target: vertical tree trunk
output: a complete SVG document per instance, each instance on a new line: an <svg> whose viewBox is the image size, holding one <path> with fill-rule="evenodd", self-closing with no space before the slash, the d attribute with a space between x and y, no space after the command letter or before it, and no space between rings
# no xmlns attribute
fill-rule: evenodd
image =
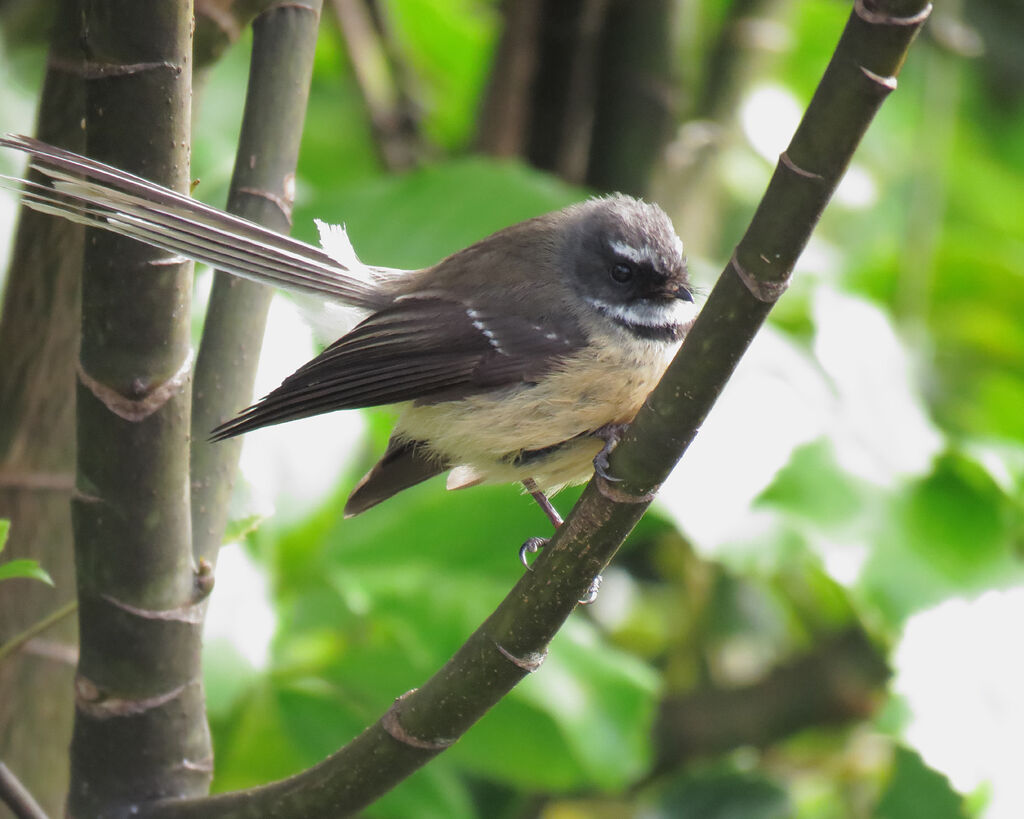
<svg viewBox="0 0 1024 819"><path fill-rule="evenodd" d="M521 156L533 165L575 183L584 183L601 190L617 190L639 195L646 191L651 170L671 135L675 108L672 96L672 3L668 0L519 0L505 4L505 23L481 109L477 145L483 151L501 156Z"/></svg>
<svg viewBox="0 0 1024 819"><path fill-rule="evenodd" d="M79 600L80 658L75 687L76 712L71 751L70 813L78 817L118 815L141 801L163 796L199 795L206 791L213 770L200 669L201 626L205 583L193 567L188 475L191 392L190 326L191 266L181 259L99 230L87 233L82 285L82 320L77 423L79 445L73 518ZM139 3L134 0L87 0L81 35L89 63L86 103L87 145L91 155L181 191L188 190L192 3Z"/></svg>
<svg viewBox="0 0 1024 819"><path fill-rule="evenodd" d="M259 15L254 22L254 42L245 110L227 210L287 234L290 229L296 164L306 109L322 0L306 0L273 7ZM218 271L215 277L196 366L192 446L192 513L195 558L214 562L223 536L242 443L241 437L213 444L208 439L209 431L251 402L267 313L274 290Z"/></svg>
<svg viewBox="0 0 1024 819"><path fill-rule="evenodd" d="M670 0L616 0L610 6L601 42L597 81L598 89L585 182L598 189L643 195L647 190L652 168L672 135L677 103L673 97L672 32L674 3Z"/></svg>
<svg viewBox="0 0 1024 819"><path fill-rule="evenodd" d="M74 457L75 366L78 345L82 227L22 208L8 275L0 323L0 496L0 516L13 522L5 557L28 557L39 561L55 579L54 589L34 581L7 581L0 592L0 643L44 617L75 596L69 500L73 483ZM50 815L62 814L68 779L67 749L71 734L76 631L74 618L68 618L0 665L0 757L22 780ZM72 149L83 147L81 58L78 46L79 0L63 0L55 18L48 68L41 98L36 133L43 140Z"/></svg>

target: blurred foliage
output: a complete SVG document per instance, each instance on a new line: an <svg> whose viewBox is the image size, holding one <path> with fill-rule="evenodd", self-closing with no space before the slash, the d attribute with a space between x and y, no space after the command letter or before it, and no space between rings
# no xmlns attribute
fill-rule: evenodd
<svg viewBox="0 0 1024 819"><path fill-rule="evenodd" d="M669 772L639 788L653 763L649 728L663 693L748 683L785 658L814 649L817 637L860 623L884 651L897 641L908 617L948 598L1021 583L1024 522L1024 106L1020 38L1024 7L1013 0L986 0L938 7L854 161L870 192L860 203L834 202L773 321L842 402L841 386L816 347L823 329L814 309L817 290L830 287L871 306L895 330L911 364L905 389L919 400L937 433L940 451L925 468L875 480L850 466L829 434L793 443L788 461L751 503L754 536L710 548L656 508L639 526L608 574L598 605L574 615L552 645L549 660L454 746L366 812L381 817L657 816L909 819L974 815L985 806L963 801L946 779L899 742L907 705L893 696L876 719L853 729L812 728L761 753L748 749ZM218 645L206 662L218 791L256 784L314 764L381 715L393 699L434 672L493 608L518 577L517 545L548 526L531 501L511 486L446 493L438 480L416 487L361 518L342 521L343 497L386 440L388 415L374 411L366 450L322 507L296 524L269 518L247 538L249 553L270 573L277 624L267 670ZM527 168L468 154L501 20L497 3L484 0L395 0L384 5L436 160L415 171L393 176L382 170L340 35L325 13L298 177L295 235L314 239L313 216L347 223L360 256L380 265L423 266L499 227L575 200L584 193ZM752 17L726 49L741 78L737 101L759 86L783 89L800 105L809 100L849 12L848 2L679 2L679 88L682 112L713 80L714 43L737 9ZM731 110L715 125L723 140L698 188L674 192L711 210L707 233L677 222L702 287L721 269L771 174L772 163L754 152ZM221 204L226 190L247 68L245 39L212 70L198 99L194 160L200 198ZM11 38L12 18L32 30L31 4L9 2L5 31L13 57L4 68L21 81L41 66L38 51L26 57ZM843 549L860 557L856 573L839 575L832 558ZM658 179L659 190L673 189L673 145ZM900 422L880 412L867 420L877 428ZM854 326L846 344L854 350L863 341ZM567 491L556 500L566 511L575 495Z"/></svg>
<svg viewBox="0 0 1024 819"><path fill-rule="evenodd" d="M926 816L936 819L965 819L964 805L952 792L948 780L925 765L918 754L901 747L896 753L891 777L878 804L875 815L879 819L899 819L913 815Z"/></svg>

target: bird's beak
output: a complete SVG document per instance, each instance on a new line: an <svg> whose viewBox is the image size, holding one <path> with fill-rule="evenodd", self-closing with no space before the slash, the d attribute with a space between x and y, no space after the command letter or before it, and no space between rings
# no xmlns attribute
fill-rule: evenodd
<svg viewBox="0 0 1024 819"><path fill-rule="evenodd" d="M686 301L692 303L694 299L692 291L685 284L675 284L667 286L663 292L664 296L674 299Z"/></svg>

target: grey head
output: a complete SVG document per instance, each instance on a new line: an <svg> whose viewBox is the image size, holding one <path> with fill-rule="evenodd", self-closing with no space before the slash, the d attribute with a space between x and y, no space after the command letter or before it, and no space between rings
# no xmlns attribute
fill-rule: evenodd
<svg viewBox="0 0 1024 819"><path fill-rule="evenodd" d="M624 195L618 194L590 200L567 210L566 215L573 224L565 269L570 270L574 286L580 296L590 307L637 336L668 341L679 339L693 314L692 297L682 244L667 214L659 206Z"/></svg>

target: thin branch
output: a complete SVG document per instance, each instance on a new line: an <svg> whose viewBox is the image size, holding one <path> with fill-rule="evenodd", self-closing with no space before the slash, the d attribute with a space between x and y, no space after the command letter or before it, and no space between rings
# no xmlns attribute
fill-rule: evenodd
<svg viewBox="0 0 1024 819"><path fill-rule="evenodd" d="M385 166L392 171L404 170L416 166L426 150L416 115L416 110L400 81L399 73L392 61L388 43L378 27L364 0L331 0L347 50L355 78L369 115L377 149Z"/></svg>
<svg viewBox="0 0 1024 819"><path fill-rule="evenodd" d="M503 5L504 24L489 76L478 121L477 150L499 157L525 156L532 108L532 90L539 59L539 35L542 19L542 0L507 0Z"/></svg>
<svg viewBox="0 0 1024 819"><path fill-rule="evenodd" d="M420 688L401 696L387 713L347 746L313 768L288 779L246 791L147 806L143 815L164 817L345 816L360 810L451 744L528 673L541 666L551 639L641 516L658 488L686 448L787 281L795 262L873 116L891 88L907 50L929 9L920 0L906 13L914 19L892 19L883 13L895 4L882 4L868 12L859 2L806 114L747 232L670 369L611 458L611 471L624 479L615 485L596 477L548 546L496 610L442 668Z"/></svg>
<svg viewBox="0 0 1024 819"><path fill-rule="evenodd" d="M601 40L608 16L610 0L583 0L578 19L577 38L568 70L566 94L562 102L562 127L553 164L554 171L564 179L579 183L584 181L590 154L598 91L597 85Z"/></svg>
<svg viewBox="0 0 1024 819"><path fill-rule="evenodd" d="M227 210L287 234L290 229L296 164L308 95L322 0L274 5L256 18L246 103ZM197 561L215 562L226 524L228 506L241 450L241 438L212 445L208 439L211 430L251 402L261 343L273 289L216 272L196 365L191 442L193 546Z"/></svg>
<svg viewBox="0 0 1024 819"><path fill-rule="evenodd" d="M17 819L48 819L47 815L28 790L3 762L0 762L0 801L7 805Z"/></svg>
<svg viewBox="0 0 1024 819"><path fill-rule="evenodd" d="M67 603L6 641L0 647L0 663L30 640L76 611L77 607L77 600L72 600Z"/></svg>

